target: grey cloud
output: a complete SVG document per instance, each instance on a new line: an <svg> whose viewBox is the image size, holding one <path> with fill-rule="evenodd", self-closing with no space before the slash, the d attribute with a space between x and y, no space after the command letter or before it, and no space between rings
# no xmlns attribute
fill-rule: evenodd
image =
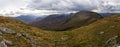
<svg viewBox="0 0 120 47"><path fill-rule="evenodd" d="M77 1L71 0L49 0L51 1L45 0L33 0L33 1L28 7L34 8L37 9L41 9L54 10L77 10L88 9L92 9L93 8L91 4L90 6L90 4L87 0L87 2L84 1L83 3L83 0L75 0ZM87 6L87 7L86 8L86 6Z"/></svg>
<svg viewBox="0 0 120 47"><path fill-rule="evenodd" d="M101 11L105 10L106 11L114 11L112 10L116 11L120 11L120 0L32 0L32 2L27 6L34 9L39 9L39 10L43 9L48 10L70 10L75 11L84 10L88 10L101 9Z"/></svg>

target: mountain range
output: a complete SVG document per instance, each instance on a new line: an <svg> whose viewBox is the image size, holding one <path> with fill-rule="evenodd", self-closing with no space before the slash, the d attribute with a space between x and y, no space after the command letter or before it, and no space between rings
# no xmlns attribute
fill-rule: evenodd
<svg viewBox="0 0 120 47"><path fill-rule="evenodd" d="M82 21L79 19L84 19L83 21L87 18L88 20L86 21L84 21L88 24L83 23L86 25L84 26L80 26L76 28L68 30L57 31L53 30L47 30L35 27L34 25L34 27L25 23L21 22L21 21L14 18L0 16L0 47L119 47L120 43L120 23L119 25L120 21L120 15L118 14L109 15L109 16L102 18L101 17L99 14L92 12L87 11L87 12L85 11L81 11L83 12L79 12L71 15L70 18L71 20L68 21L67 24L69 23L73 23L71 24L74 28L74 24L76 26L80 23L77 21ZM55 18L57 18L53 20L57 20L59 18L68 17L70 16L49 16L48 18L50 17ZM89 20L92 20L94 22L90 22L89 24ZM58 20L58 22L61 22L60 25L62 22ZM44 18L45 19L48 17ZM50 21L52 21L51 19ZM71 18L72 17L74 18ZM81 17L83 18L80 18Z"/></svg>
<svg viewBox="0 0 120 47"><path fill-rule="evenodd" d="M49 15L42 15L44 16L39 15L41 16L29 14L24 14L26 15L22 15L14 17L12 18L16 18L16 19L28 24L31 24L33 22L39 21L45 18L46 17L51 16ZM112 14L120 14L118 13L98 13L103 17L104 17L108 16ZM60 15L63 16L61 15L65 16L69 16L75 13L69 13L67 14L50 14L53 15Z"/></svg>
<svg viewBox="0 0 120 47"><path fill-rule="evenodd" d="M14 18L23 22L29 24L35 21L40 20L46 17L47 16L41 16L29 15L19 15L21 16L13 17Z"/></svg>
<svg viewBox="0 0 120 47"><path fill-rule="evenodd" d="M52 30L64 30L71 29L76 27L80 27L81 26L86 25L99 19L103 17L102 16L94 12L86 11L81 11L79 12L74 14L66 15L65 14L61 15L51 15L41 20L36 21L31 23L30 25L41 28L41 29Z"/></svg>

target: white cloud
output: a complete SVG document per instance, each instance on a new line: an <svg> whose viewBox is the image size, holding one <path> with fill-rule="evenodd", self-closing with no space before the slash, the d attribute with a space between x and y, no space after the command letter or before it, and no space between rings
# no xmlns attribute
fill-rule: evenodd
<svg viewBox="0 0 120 47"><path fill-rule="evenodd" d="M113 12L111 13L116 12L120 13L120 0L0 0L0 14L3 15L15 15L13 16L24 14L30 13L35 14L44 15L49 14L64 13L75 11L84 10L89 10L99 12Z"/></svg>
<svg viewBox="0 0 120 47"><path fill-rule="evenodd" d="M0 9L15 9L23 7L27 6L26 5L26 1L24 0L0 0Z"/></svg>
<svg viewBox="0 0 120 47"><path fill-rule="evenodd" d="M15 13L21 9L19 8L25 8L27 6L27 2L26 1L28 0L0 0L0 14L3 15L10 15L11 13L11 15Z"/></svg>

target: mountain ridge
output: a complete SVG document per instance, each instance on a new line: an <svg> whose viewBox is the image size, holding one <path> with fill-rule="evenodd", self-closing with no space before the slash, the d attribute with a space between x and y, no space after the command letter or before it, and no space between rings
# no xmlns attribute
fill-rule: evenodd
<svg viewBox="0 0 120 47"><path fill-rule="evenodd" d="M112 16L108 16L102 19L98 20L97 21L90 24L89 25L80 27L72 30L62 31L63 32L52 31L44 30L34 27L28 25L15 19L6 17L1 17L0 15L0 28L1 26L0 33L0 46L15 47L108 47L119 46L120 42L120 31L119 33L120 29L119 30L120 26L120 15L110 15ZM7 30L2 30L2 29L6 29ZM7 33L5 32L8 31ZM9 33L10 32L12 33Z"/></svg>
<svg viewBox="0 0 120 47"><path fill-rule="evenodd" d="M79 11L81 12L77 12L77 13L66 16L67 15L51 15L39 21L36 21L30 24L31 25L42 29L49 30L59 30L57 31L62 30L67 30L71 29L75 27L79 27L84 25L88 25L88 24L93 22L97 20L102 18L102 16L101 15L94 12L86 11Z"/></svg>

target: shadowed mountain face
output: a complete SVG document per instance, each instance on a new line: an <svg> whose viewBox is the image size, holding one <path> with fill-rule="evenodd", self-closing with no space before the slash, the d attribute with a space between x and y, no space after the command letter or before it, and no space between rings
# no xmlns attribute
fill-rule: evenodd
<svg viewBox="0 0 120 47"><path fill-rule="evenodd" d="M70 16L66 15L51 15L39 21L34 22L30 25L38 27L42 29L51 30L59 30L57 31L62 30L67 30L78 27L85 25L87 25L103 17L100 16L100 15L94 12L86 11L81 11L79 12L74 14L68 15Z"/></svg>
<svg viewBox="0 0 120 47"><path fill-rule="evenodd" d="M114 14L120 14L120 13L99 13L100 15L104 17Z"/></svg>
<svg viewBox="0 0 120 47"><path fill-rule="evenodd" d="M25 23L30 23L34 21L36 21L34 20L38 17L31 15L20 15L22 16L14 17L17 19Z"/></svg>
<svg viewBox="0 0 120 47"><path fill-rule="evenodd" d="M35 21L40 20L46 17L47 16L41 16L29 15L22 15L14 18L16 18L16 19L28 24L29 24Z"/></svg>

